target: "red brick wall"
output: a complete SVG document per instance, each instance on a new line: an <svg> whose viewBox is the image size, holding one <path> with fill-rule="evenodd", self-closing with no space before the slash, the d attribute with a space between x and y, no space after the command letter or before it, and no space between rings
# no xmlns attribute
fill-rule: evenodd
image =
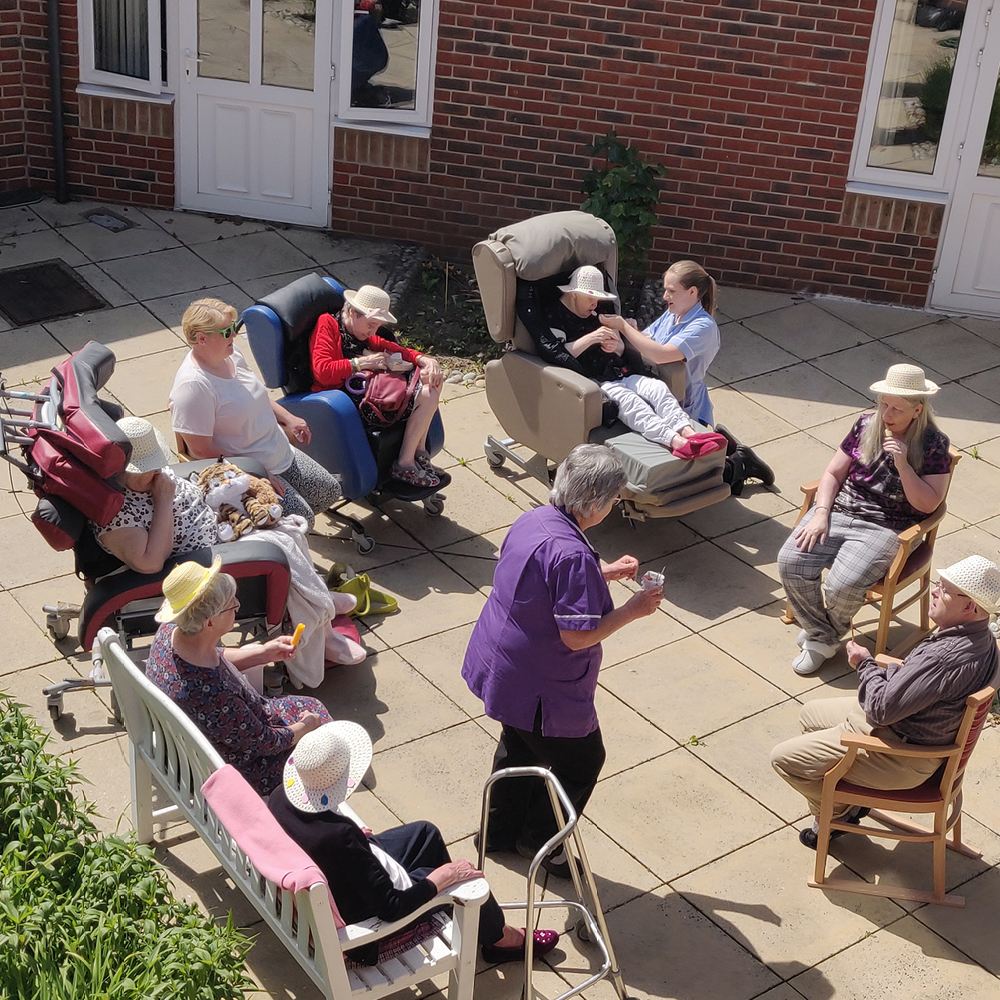
<svg viewBox="0 0 1000 1000"><path fill-rule="evenodd" d="M64 125L68 185L71 196L171 209L174 203L173 107L132 100L121 101L76 94L78 72L77 0L60 0ZM51 194L55 190L45 0L0 0L0 191L28 185Z"/></svg>
<svg viewBox="0 0 1000 1000"><path fill-rule="evenodd" d="M612 127L641 151L667 165L653 251L653 269L681 256L698 257L724 282L766 288L831 292L880 301L924 304L937 240L935 232L896 231L888 227L900 213L859 213L845 204L845 187L876 0L810 3L787 0L724 0L717 2L530 0L494 3L442 0L433 130L427 153L429 169L413 169L391 154L378 161L334 160L334 228L415 239L443 252L464 252L494 228L532 214L580 206L582 176L592 166L582 147Z"/></svg>

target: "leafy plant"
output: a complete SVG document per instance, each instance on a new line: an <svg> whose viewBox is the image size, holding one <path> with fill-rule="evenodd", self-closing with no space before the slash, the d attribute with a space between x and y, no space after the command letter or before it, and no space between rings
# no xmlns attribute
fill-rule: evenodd
<svg viewBox="0 0 1000 1000"><path fill-rule="evenodd" d="M652 227L657 221L656 209L660 194L657 179L668 173L662 164L648 162L633 148L621 141L613 128L606 136L600 137L585 148L588 155L605 157L605 166L593 168L584 178L583 189L585 196L582 209L604 219L614 229L618 245L619 261L624 275L644 276L647 255L652 243Z"/></svg>
<svg viewBox="0 0 1000 1000"><path fill-rule="evenodd" d="M924 117L922 129L926 137L933 142L940 141L954 70L954 58L943 57L934 63L925 71L919 98ZM992 164L1000 160L1000 80L998 80L986 126L981 162L985 164Z"/></svg>
<svg viewBox="0 0 1000 1000"><path fill-rule="evenodd" d="M80 780L75 765L65 763L46 748L48 738L7 695L0 695L0 843L6 845L0 855L0 997L22 1000L131 1000L135 998L195 1000L220 1000L241 997L251 984L245 975L244 957L250 942L234 927L231 916L225 927L218 927L192 905L174 900L167 878L150 849L136 843L133 835L100 837L92 821L93 806L75 799L72 786Z"/></svg>

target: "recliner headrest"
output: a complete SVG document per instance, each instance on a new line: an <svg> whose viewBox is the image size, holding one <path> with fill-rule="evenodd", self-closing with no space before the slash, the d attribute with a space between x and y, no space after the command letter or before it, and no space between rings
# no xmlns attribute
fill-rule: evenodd
<svg viewBox="0 0 1000 1000"><path fill-rule="evenodd" d="M286 341L291 343L303 335L311 333L319 317L325 313L337 313L343 305L343 295L321 276L314 273L300 278L286 286L258 300L258 304L268 307L276 314L282 325Z"/></svg>
<svg viewBox="0 0 1000 1000"><path fill-rule="evenodd" d="M601 219L582 211L565 211L538 216L497 230L490 238L504 244L511 253L518 279L531 281L545 278L559 272L570 271L582 264L600 265L614 279L617 273L617 251L615 235L610 225Z"/></svg>

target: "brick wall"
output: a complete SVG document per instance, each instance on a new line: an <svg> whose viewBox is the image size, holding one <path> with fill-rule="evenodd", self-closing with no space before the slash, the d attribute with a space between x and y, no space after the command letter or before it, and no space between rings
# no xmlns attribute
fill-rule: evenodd
<svg viewBox="0 0 1000 1000"><path fill-rule="evenodd" d="M173 107L132 100L122 101L77 94L78 72L77 0L60 0L64 125L68 185L71 196L172 209L174 202ZM54 191L46 0L0 0L0 191L29 185L50 194Z"/></svg>
<svg viewBox="0 0 1000 1000"><path fill-rule="evenodd" d="M918 232L903 225L904 212L859 213L845 203L845 187L876 0L812 3L772 0L668 3L658 0L587 3L574 0L516 0L507 4L442 0L433 129L427 148L428 169L416 169L389 156L378 162L335 158L334 227L357 232L410 237L445 253L467 252L473 243L498 226L536 213L579 206L581 178L591 165L582 147L612 127L645 154L667 165L653 251L653 269L681 256L696 256L725 283L780 289L811 290L915 305L924 304L937 238L931 227Z"/></svg>

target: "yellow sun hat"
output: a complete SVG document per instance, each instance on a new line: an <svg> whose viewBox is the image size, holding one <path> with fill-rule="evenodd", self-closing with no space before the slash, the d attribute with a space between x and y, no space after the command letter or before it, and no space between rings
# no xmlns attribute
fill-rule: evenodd
<svg viewBox="0 0 1000 1000"><path fill-rule="evenodd" d="M166 577L163 584L164 599L159 610L154 617L157 622L163 623L172 622L204 592L219 573L222 565L221 556L216 555L210 567L206 567L194 561L186 561L175 566Z"/></svg>

